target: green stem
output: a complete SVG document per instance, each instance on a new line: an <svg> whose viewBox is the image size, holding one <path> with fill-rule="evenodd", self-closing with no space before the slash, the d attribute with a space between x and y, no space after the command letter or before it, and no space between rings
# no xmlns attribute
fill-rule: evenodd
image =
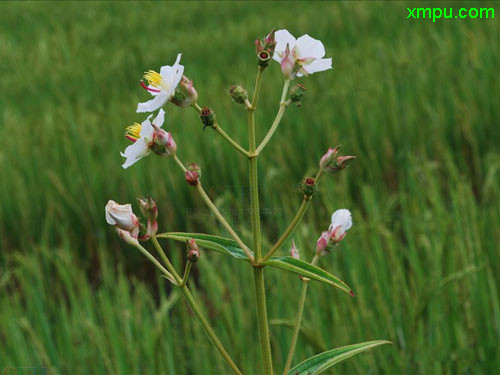
<svg viewBox="0 0 500 375"><path fill-rule="evenodd" d="M233 361L214 331L211 326L209 322L204 315L201 309L186 285L181 285L180 289L184 296L191 309L196 316L199 321L204 329L206 334L222 356L226 362L232 370L234 374L242 375L242 373Z"/></svg>
<svg viewBox="0 0 500 375"><path fill-rule="evenodd" d="M286 96L287 96L290 83L290 80L285 80L283 88L282 95L280 102L280 107L275 119L268 132L256 150L257 156L261 152L270 140L278 127L285 111L285 110L289 103L289 101L286 101Z"/></svg>
<svg viewBox="0 0 500 375"><path fill-rule="evenodd" d="M180 277L176 272L173 266L166 256L155 235L151 237L154 246L166 263L167 267L172 273L176 281L176 285L179 287L191 309L201 324L204 329L206 334L222 356L231 369L233 370L234 374L242 375L242 373L233 361L207 320L198 304L195 300L188 288ZM149 252L140 245L138 245L139 250L157 265L159 264L160 269L167 275L168 271L163 268Z"/></svg>
<svg viewBox="0 0 500 375"><path fill-rule="evenodd" d="M267 261L282 245L290 235L296 227L301 220L308 207L311 200L311 196L304 196L302 203L297 212L295 216L285 231L278 240L275 244L264 257L261 262Z"/></svg>
<svg viewBox="0 0 500 375"><path fill-rule="evenodd" d="M273 374L272 360L267 312L265 289L264 272L261 262L262 255L261 240L260 213L258 183L257 156L255 153L256 148L255 133L255 122L254 115L262 81L263 68L259 67L251 107L247 108L248 116L248 128L249 152L251 156L249 159L249 181L251 197L251 219L253 239L253 244L255 256L254 269L254 278L260 343L262 354L264 374L269 375Z"/></svg>
<svg viewBox="0 0 500 375"><path fill-rule="evenodd" d="M176 280L172 274L163 267L160 262L158 262L154 256L147 251L144 247L137 243L136 247L139 251L155 265L172 283L176 284Z"/></svg>
<svg viewBox="0 0 500 375"><path fill-rule="evenodd" d="M192 263L189 259L186 264L183 277L181 282L181 286L182 286L186 285L189 278L190 272L192 265Z"/></svg>
<svg viewBox="0 0 500 375"><path fill-rule="evenodd" d="M215 123L212 127L212 129L222 136L225 139L239 152L246 157L249 157L250 155L246 150L233 139L222 129L218 123Z"/></svg>
<svg viewBox="0 0 500 375"><path fill-rule="evenodd" d="M286 362L285 367L283 371L283 375L287 375L292 363L297 341L300 330L301 324L305 303L307 292L309 279L303 279L298 309L294 326L292 339ZM311 263L311 264L315 265L319 259L318 255L315 255Z"/></svg>
<svg viewBox="0 0 500 375"><path fill-rule="evenodd" d="M251 252L249 248L243 242L231 226L217 208L205 191L202 186L200 182L195 186L205 203L214 214L218 220L230 234L233 238L238 244L249 258L252 263L254 261L254 257ZM174 155L173 158L178 165L185 173L187 170L183 164L177 156L178 155Z"/></svg>
<svg viewBox="0 0 500 375"><path fill-rule="evenodd" d="M216 122L211 128L219 134L235 148L235 149L246 157L249 157L249 153L237 142L224 131L220 125ZM197 103L193 103L191 106L194 108L197 113L201 113L202 109Z"/></svg>

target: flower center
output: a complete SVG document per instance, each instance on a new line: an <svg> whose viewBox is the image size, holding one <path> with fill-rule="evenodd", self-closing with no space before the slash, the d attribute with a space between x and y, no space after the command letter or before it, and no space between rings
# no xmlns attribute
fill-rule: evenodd
<svg viewBox="0 0 500 375"><path fill-rule="evenodd" d="M130 140L130 141L135 142L140 138L140 134L142 126L138 123L134 123L133 125L127 127L125 131L125 137Z"/></svg>
<svg viewBox="0 0 500 375"><path fill-rule="evenodd" d="M155 72L157 71L150 70L146 72L145 71L144 77L148 82L150 85L155 87L165 89L163 90L168 90L168 88L160 73Z"/></svg>

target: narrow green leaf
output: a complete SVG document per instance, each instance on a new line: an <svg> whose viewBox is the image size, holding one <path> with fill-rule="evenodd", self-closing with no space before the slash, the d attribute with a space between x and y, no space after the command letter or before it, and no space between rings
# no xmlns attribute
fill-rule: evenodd
<svg viewBox="0 0 500 375"><path fill-rule="evenodd" d="M181 242L185 242L187 239L194 238L199 246L219 252L228 255L230 255L238 259L249 261L249 259L243 251L234 240L218 236L199 233L170 232L157 235L158 238L166 238Z"/></svg>
<svg viewBox="0 0 500 375"><path fill-rule="evenodd" d="M312 279L326 283L334 286L353 296L355 295L349 286L341 280L324 270L316 266L296 258L290 257L273 257L263 264L288 271Z"/></svg>
<svg viewBox="0 0 500 375"><path fill-rule="evenodd" d="M389 344L393 344L389 341L380 340L376 341L373 341L355 344L338 348L321 353L306 360L297 365L288 371L288 375L318 375L338 363L355 355L380 345Z"/></svg>

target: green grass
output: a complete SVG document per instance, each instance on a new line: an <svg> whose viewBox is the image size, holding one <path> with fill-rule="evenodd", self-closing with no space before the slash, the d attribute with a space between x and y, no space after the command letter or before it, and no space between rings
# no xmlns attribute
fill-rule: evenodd
<svg viewBox="0 0 500 375"><path fill-rule="evenodd" d="M199 93L201 105L211 105L225 130L245 145L247 134L245 113L225 93L231 84L240 83L251 91L255 76L253 40L275 27L288 29L297 36L306 33L323 40L335 70L302 79L308 90L302 107L288 109L280 128L259 161L262 207L270 210L262 217L266 248L279 237L301 202L296 183L316 171L317 162L328 147L342 143L344 152L358 157L345 172L322 181L320 190L293 237L307 260L332 211L345 206L353 212L354 226L337 251L322 259L320 265L346 281L357 293L353 299L325 285L311 284L303 323L313 338L300 338L295 363L324 349L375 339L390 339L395 345L378 348L341 364L336 372L344 374L491 374L500 367L500 274L500 211L499 96L500 32L497 20L407 20L406 3L301 3L237 2L177 3L43 3L0 3L0 270L0 368L42 366L57 374L226 374L227 369L187 307L138 253L118 240L104 219L104 205L110 198L123 203L151 193L160 207L160 230L225 233L207 213L200 198L184 182L173 161L152 156L126 171L121 169L124 127L144 117L135 113L136 103L149 97L137 83L143 71L173 63L178 52ZM244 264L204 251L194 273L197 293L222 340L247 374L260 374L251 271ZM203 128L193 111L168 105L166 127L173 132L181 160L198 162L203 170L203 183L220 208L238 210L232 219L245 240L250 238L249 222L244 219L248 203L246 162L215 133ZM272 270L266 272L270 319L294 319L300 283L295 276ZM282 78L276 63L266 73L257 121L259 139L265 134L277 110ZM277 372L285 361L292 331L282 325L270 327ZM183 248L171 242L168 251L181 268Z"/></svg>

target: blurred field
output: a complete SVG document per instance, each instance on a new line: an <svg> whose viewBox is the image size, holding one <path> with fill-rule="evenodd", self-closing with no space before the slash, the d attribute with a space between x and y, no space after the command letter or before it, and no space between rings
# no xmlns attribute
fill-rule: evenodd
<svg viewBox="0 0 500 375"><path fill-rule="evenodd" d="M152 156L126 171L121 169L124 127L144 117L135 113L136 102L149 98L137 83L143 71L173 63L178 51L200 94L200 104L212 106L225 130L246 145L246 113L231 101L226 91L235 82L253 90L255 72L253 40L275 27L288 29L295 35L308 33L324 42L335 69L302 80L308 90L302 108L291 107L259 163L265 244L273 244L302 200L296 183L316 171L317 161L328 147L341 143L345 153L359 157L347 171L322 181L321 188L294 237L305 258L310 259L315 241L335 209L345 207L352 211L355 225L338 251L322 259L321 266L345 280L357 292L354 299L322 284L311 284L304 325L314 335L299 340L296 362L324 349L375 339L390 339L395 345L379 348L339 365L336 374L492 374L500 368L500 273L499 101L500 31L497 20L407 21L406 3L299 3L238 2L200 3L137 3L127 2L43 3L0 3L0 339L0 367L45 367L53 374L227 374L227 369L184 303L141 256L118 240L104 219L104 205L109 198L126 203L151 192L160 205L160 231L224 232L207 212L194 190L187 188L173 161ZM260 374L251 271L245 265L205 251L195 273L196 289L221 339L248 374ZM167 127L174 133L180 159L201 164L204 184L219 207L232 217L240 232L249 240L249 226L243 217L248 206L246 162L212 131L203 131L194 111L167 106ZM270 319L294 319L300 281L294 276L269 270L267 276ZM277 110L282 78L276 63L266 72L261 107L257 115L259 139L264 135ZM292 331L284 326L270 327L277 371L282 368ZM183 247L172 243L168 249L179 269L182 265Z"/></svg>

